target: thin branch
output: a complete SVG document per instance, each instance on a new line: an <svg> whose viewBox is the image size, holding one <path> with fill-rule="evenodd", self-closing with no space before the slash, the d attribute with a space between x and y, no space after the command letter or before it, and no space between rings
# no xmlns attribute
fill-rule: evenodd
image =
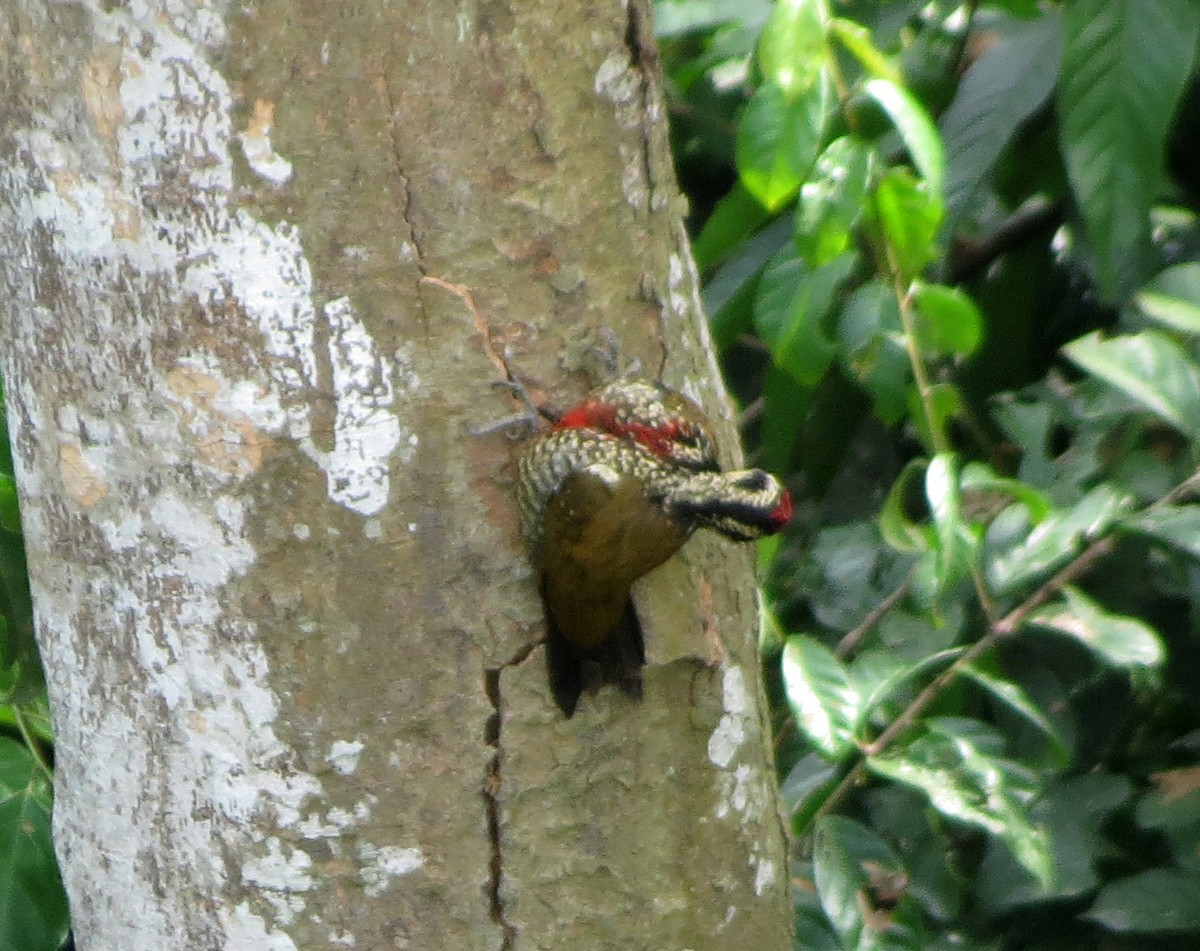
<svg viewBox="0 0 1200 951"><path fill-rule="evenodd" d="M855 649L860 641L894 608L905 598L910 590L915 571L914 567L909 572L901 584L865 616L859 624L840 639L835 649L835 654L840 658L844 659Z"/></svg>

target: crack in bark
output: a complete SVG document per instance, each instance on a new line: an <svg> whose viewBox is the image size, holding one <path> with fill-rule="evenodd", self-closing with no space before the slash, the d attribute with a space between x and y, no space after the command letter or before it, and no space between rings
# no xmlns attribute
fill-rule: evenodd
<svg viewBox="0 0 1200 951"><path fill-rule="evenodd" d="M653 35L653 25L649 9L643 6L643 0L628 0L626 9L627 17L625 40L630 56L630 66L640 74L640 100L639 109L642 119L640 134L641 160L647 188L646 205L647 214L654 212L654 198L657 185L654 167L651 139L654 124L649 107L657 92L654 81L658 67L658 51Z"/></svg>
<svg viewBox="0 0 1200 951"><path fill-rule="evenodd" d="M502 671L521 665L543 641L537 640L524 646L509 660L498 667L484 669L485 693L493 709L485 725L485 742L495 750L488 764L484 784L482 788L490 847L490 867L489 896L491 917L502 931L501 951L514 951L518 931L507 919L501 888L503 876L503 855L501 837L500 805L502 748L501 733L503 706L500 679Z"/></svg>

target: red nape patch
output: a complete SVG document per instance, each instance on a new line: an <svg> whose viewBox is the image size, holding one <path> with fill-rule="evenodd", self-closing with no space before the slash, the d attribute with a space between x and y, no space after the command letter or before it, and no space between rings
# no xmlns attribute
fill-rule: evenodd
<svg viewBox="0 0 1200 951"><path fill-rule="evenodd" d="M553 426L553 430L568 429L591 429L612 434L616 428L615 412L612 406L588 400L564 412Z"/></svg>
<svg viewBox="0 0 1200 951"><path fill-rule="evenodd" d="M623 423L618 420L615 409L611 405L588 400L565 412L554 425L553 429L588 429L631 440L657 455L665 457L669 455L671 444L678 437L680 427L675 423L670 423L658 428L648 425L633 423Z"/></svg>
<svg viewBox="0 0 1200 951"><path fill-rule="evenodd" d="M785 490L778 504L769 517L770 533L774 534L782 530L791 519L793 512L792 502L790 492Z"/></svg>

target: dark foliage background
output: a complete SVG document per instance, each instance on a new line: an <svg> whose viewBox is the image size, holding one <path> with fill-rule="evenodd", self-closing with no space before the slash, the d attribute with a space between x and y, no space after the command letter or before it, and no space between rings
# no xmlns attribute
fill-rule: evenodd
<svg viewBox="0 0 1200 951"><path fill-rule="evenodd" d="M1200 231L1200 89L1196 61L1200 8L1188 0L945 2L801 0L661 0L656 9L672 105L674 142L712 325L758 463L786 477L804 503L789 534L761 550L771 615L763 633L764 666L776 711L778 766L798 843L795 868L798 948L1179 949L1200 947L1200 564L1200 454Z"/></svg>

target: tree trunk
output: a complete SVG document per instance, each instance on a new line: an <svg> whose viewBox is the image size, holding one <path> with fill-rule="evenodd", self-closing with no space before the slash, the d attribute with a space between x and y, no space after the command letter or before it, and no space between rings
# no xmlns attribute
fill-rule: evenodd
<svg viewBox="0 0 1200 951"><path fill-rule="evenodd" d="M542 615L515 525L513 446L502 436L472 437L468 428L511 412L484 344L489 340L560 405L583 392L585 356L605 324L643 364L706 405L730 448L736 441L708 347L667 147L664 109L643 0L484 2L182 4L175 2L49 4L16 0L0 8L0 268L4 281L2 354L37 619L57 735L56 839L80 951L148 949L785 949L790 946L788 873L755 656L755 602L750 552L701 536L639 585L637 603L649 645L644 701L604 689L566 721L550 699L541 649Z"/></svg>

